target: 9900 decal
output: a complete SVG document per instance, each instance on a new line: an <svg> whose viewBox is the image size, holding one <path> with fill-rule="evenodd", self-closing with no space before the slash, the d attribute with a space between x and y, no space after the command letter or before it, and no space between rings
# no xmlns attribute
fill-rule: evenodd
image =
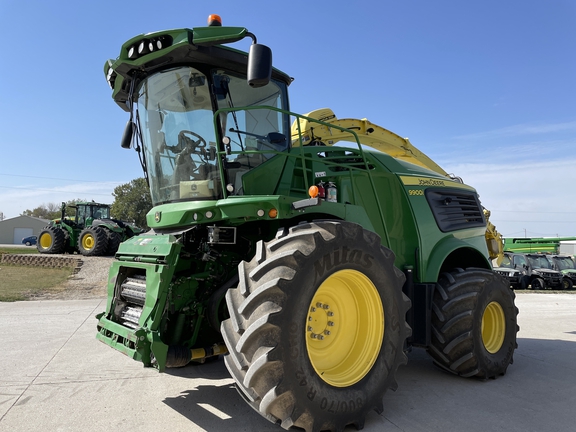
<svg viewBox="0 0 576 432"><path fill-rule="evenodd" d="M410 196L422 196L424 195L424 191L419 189L410 189L408 192Z"/></svg>

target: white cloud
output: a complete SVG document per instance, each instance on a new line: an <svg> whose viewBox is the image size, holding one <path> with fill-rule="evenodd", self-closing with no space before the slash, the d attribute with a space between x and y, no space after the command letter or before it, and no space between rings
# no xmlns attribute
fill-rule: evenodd
<svg viewBox="0 0 576 432"><path fill-rule="evenodd" d="M468 184L477 189L483 205L492 212L491 220L504 236L523 236L525 231L529 236L576 236L576 200L574 200L574 190L576 186L576 157L570 159L540 160L519 163L515 162L503 163L490 159L484 158L473 163L456 163L445 167L448 171L460 176Z"/></svg>
<svg viewBox="0 0 576 432"><path fill-rule="evenodd" d="M454 137L453 139L462 140L482 140L520 136L572 131L576 131L576 121L572 121L568 122L543 124L538 125L532 124L521 124L493 130L489 131L467 134Z"/></svg>

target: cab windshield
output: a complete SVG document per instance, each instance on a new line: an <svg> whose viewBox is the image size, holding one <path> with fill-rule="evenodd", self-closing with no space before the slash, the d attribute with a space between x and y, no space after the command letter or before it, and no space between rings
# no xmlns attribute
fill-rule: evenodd
<svg viewBox="0 0 576 432"><path fill-rule="evenodd" d="M255 89L247 85L245 77L235 75L224 70L201 71L191 66L184 66L163 71L148 77L140 87L138 94L138 117L146 166L153 204L190 200L210 200L222 198L225 185L235 182L245 172L287 148L287 140L276 146L287 125L284 114L265 108L236 110L237 107L271 106L275 108L285 108L285 86L272 81L266 86ZM249 150L267 151L270 153L261 153L246 167L229 163L241 159L241 154ZM222 162L227 171L223 179L218 166L218 150L227 156ZM216 130L222 135L230 138L226 148L216 136ZM216 118L216 125L214 115L217 110L222 110Z"/></svg>
<svg viewBox="0 0 576 432"><path fill-rule="evenodd" d="M76 222L81 224L85 224L89 218L96 219L110 219L110 210L109 206L105 205L100 206L90 205L78 205L76 212Z"/></svg>
<svg viewBox="0 0 576 432"><path fill-rule="evenodd" d="M511 260L509 256L504 255L504 256L500 265L499 266L499 267L504 268L510 268L510 269L514 268L514 267Z"/></svg>
<svg viewBox="0 0 576 432"><path fill-rule="evenodd" d="M576 267L574 262L571 258L567 257L556 257L554 259L560 270L562 270L575 269Z"/></svg>
<svg viewBox="0 0 576 432"><path fill-rule="evenodd" d="M549 262L545 256L528 256L528 259L532 267L535 268L550 269L552 268Z"/></svg>

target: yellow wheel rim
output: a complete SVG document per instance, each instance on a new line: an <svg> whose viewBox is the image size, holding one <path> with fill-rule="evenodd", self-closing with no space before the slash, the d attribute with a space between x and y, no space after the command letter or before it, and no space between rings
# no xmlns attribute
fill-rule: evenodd
<svg viewBox="0 0 576 432"><path fill-rule="evenodd" d="M342 270L328 277L317 290L310 304L307 316L305 341L309 358L317 374L327 383L336 387L348 387L360 381L372 368L380 352L384 334L384 313L381 298L376 288L370 279L357 270Z"/></svg>
<svg viewBox="0 0 576 432"><path fill-rule="evenodd" d="M506 328L505 315L502 306L496 302L492 302L487 305L482 317L482 341L487 351L492 354L498 352L504 343L505 333Z"/></svg>
<svg viewBox="0 0 576 432"><path fill-rule="evenodd" d="M39 243L42 249L48 249L52 244L52 238L50 234L48 233L44 233L40 236Z"/></svg>
<svg viewBox="0 0 576 432"><path fill-rule="evenodd" d="M86 233L82 238L81 243L82 241L82 246L85 250L89 250L93 248L95 243L95 240L93 235L89 233Z"/></svg>

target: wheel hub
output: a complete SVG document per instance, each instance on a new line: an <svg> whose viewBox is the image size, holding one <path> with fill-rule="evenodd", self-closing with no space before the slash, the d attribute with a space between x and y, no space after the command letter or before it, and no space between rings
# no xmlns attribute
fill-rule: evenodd
<svg viewBox="0 0 576 432"><path fill-rule="evenodd" d="M52 243L52 240L50 235L46 233L45 233L43 234L42 234L39 240L39 243L42 248L46 249L50 247Z"/></svg>
<svg viewBox="0 0 576 432"><path fill-rule="evenodd" d="M313 298L308 309L306 327L306 345L310 362L317 373L325 382L336 387L346 387L355 384L367 375L378 357L384 336L384 316L381 298L376 288L370 279L361 272L354 270L342 270L331 275L320 285Z"/></svg>
<svg viewBox="0 0 576 432"><path fill-rule="evenodd" d="M498 303L493 301L486 306L482 318L481 333L482 331L482 340L486 350L493 355L500 350L504 342L506 326L505 315L501 305Z"/></svg>
<svg viewBox="0 0 576 432"><path fill-rule="evenodd" d="M88 250L93 248L95 243L94 238L92 235L88 234L82 238L82 245L85 250Z"/></svg>
<svg viewBox="0 0 576 432"><path fill-rule="evenodd" d="M315 339L322 340L332 334L331 329L334 325L334 314L330 309L330 305L326 303L317 302L316 305L311 307L309 312L307 333L311 339Z"/></svg>

